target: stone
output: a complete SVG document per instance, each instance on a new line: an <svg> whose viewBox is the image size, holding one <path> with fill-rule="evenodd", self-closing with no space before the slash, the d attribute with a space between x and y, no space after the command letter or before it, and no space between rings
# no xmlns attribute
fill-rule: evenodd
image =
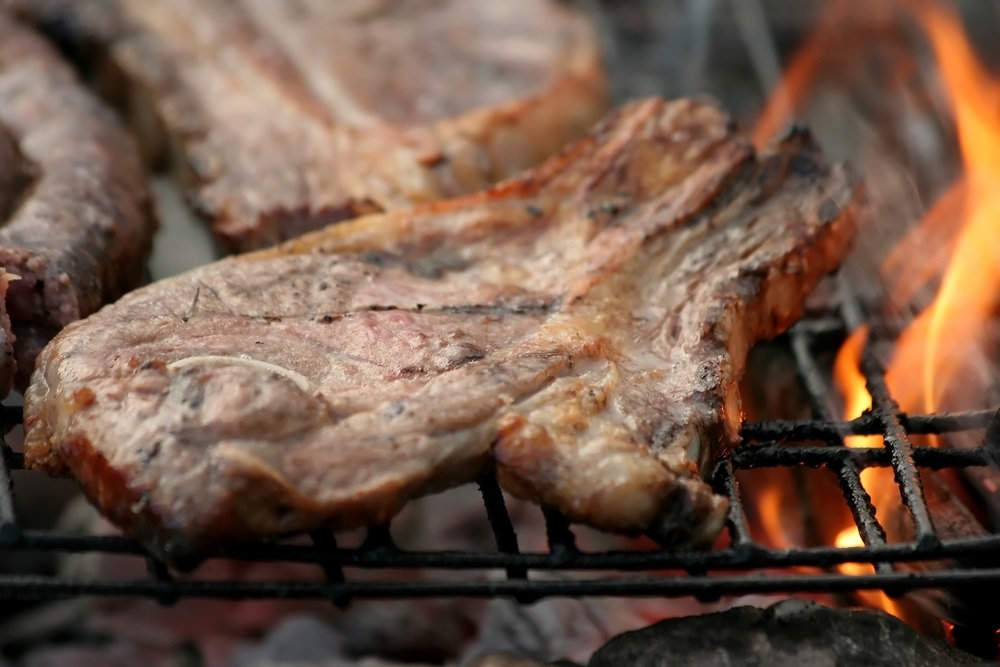
<svg viewBox="0 0 1000 667"><path fill-rule="evenodd" d="M922 637L901 621L883 612L829 608L809 601L788 600L767 608L739 607L724 612L666 620L643 629L618 635L594 654L588 667L831 667L862 665L866 667L943 667L951 665L989 665L940 641Z"/></svg>
<svg viewBox="0 0 1000 667"><path fill-rule="evenodd" d="M478 658L470 662L465 663L464 667L580 667L574 663L565 661L561 661L550 663L543 663L508 652L500 652Z"/></svg>

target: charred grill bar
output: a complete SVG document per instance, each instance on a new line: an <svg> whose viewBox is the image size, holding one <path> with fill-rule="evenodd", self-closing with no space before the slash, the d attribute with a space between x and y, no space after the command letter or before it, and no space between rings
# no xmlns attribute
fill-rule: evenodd
<svg viewBox="0 0 1000 667"><path fill-rule="evenodd" d="M101 552L132 554L147 558L149 577L133 581L76 581L53 577L0 575L0 596L5 598L50 599L87 595L144 596L169 604L182 597L243 598L326 598L341 606L356 598L457 597L512 596L524 602L550 596L696 596L702 599L752 593L822 591L835 593L878 588L895 595L917 588L962 588L1000 581L1000 568L959 566L920 573L895 571L897 563L1000 555L1000 535L943 539L935 530L916 470L992 466L1000 462L1000 412L987 411L926 415L903 415L887 390L882 367L869 348L862 364L875 409L849 423L835 418L829 407L830 389L817 356L818 339L844 333L844 317L816 316L801 321L786 337L796 358L801 380L813 406L815 421L757 421L744 426L742 444L717 466L712 480L717 491L731 499L728 547L708 552L628 551L593 553L579 551L568 522L559 514L545 510L549 551L524 554L519 550L516 531L495 478L491 476L478 480L486 515L498 548L494 553L446 551L408 551L396 547L387 527L372 528L360 548L339 548L333 534L312 534L312 544L251 544L230 546L219 556L250 561L279 561L315 564L325 574L325 581L200 581L196 576L179 580L129 538L110 536L84 536L20 528L14 510L11 471L22 468L21 456L4 443L0 479L0 549L70 553ZM846 502L866 545L842 549L834 545L776 550L753 541L734 471L766 467L827 468L837 475ZM890 467L915 529L916 538L906 543L888 543L859 476L869 466ZM986 430L982 446L964 451L915 446L908 436ZM426 570L426 581L390 582L353 581L343 568ZM464 581L435 580L433 570L505 571L506 578L471 577ZM886 441L885 449L853 449L843 443L846 435L881 435ZM821 570L845 563L872 563L876 573L856 576ZM572 579L532 579L530 571L579 571ZM3 408L5 432L20 420L19 410ZM650 575L657 570L687 571L687 575Z"/></svg>

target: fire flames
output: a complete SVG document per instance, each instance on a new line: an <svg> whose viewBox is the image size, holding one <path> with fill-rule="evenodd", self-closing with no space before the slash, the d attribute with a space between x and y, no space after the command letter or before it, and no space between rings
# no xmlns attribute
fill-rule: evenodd
<svg viewBox="0 0 1000 667"><path fill-rule="evenodd" d="M985 69L970 44L959 16L946 4L929 0L892 0L881 5L912 19L929 42L955 126L964 172L884 261L881 272L886 292L886 316L898 316L921 288L939 284L934 300L908 325L896 342L888 367L886 383L903 411L920 413L954 409L955 394L962 390L966 399L984 389L967 380L980 358L984 332L997 306L1000 281L1000 80ZM758 122L753 138L758 145L765 144L784 125L817 81L820 57L841 33L835 27L853 10L862 14L874 4L850 0L830 0L818 30L790 65L780 90L772 97ZM868 336L868 329L858 329L843 344L835 364L835 379L844 400L844 418L854 419L871 406L871 401L859 364ZM899 502L891 470L868 468L860 476L876 507L886 502ZM901 617L899 605L882 593L868 593L863 601ZM862 540L853 524L845 527L836 538L837 546L861 546ZM847 437L848 447L883 447L880 436ZM870 565L846 564L840 570L852 574L870 571Z"/></svg>

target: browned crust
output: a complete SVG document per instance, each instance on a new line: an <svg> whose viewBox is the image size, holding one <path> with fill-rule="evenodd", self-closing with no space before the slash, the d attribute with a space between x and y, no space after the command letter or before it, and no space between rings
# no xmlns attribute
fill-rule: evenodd
<svg viewBox="0 0 1000 667"><path fill-rule="evenodd" d="M0 167L0 171L14 171L12 190L0 195L0 267L18 278L7 289L6 306L15 337L19 387L24 387L34 366L34 357L53 334L67 324L89 314L141 283L156 224L136 148L110 112L79 84L71 70L44 40L0 13L0 145L6 136L13 162ZM0 186L4 185L4 173L0 173Z"/></svg>
<svg viewBox="0 0 1000 667"><path fill-rule="evenodd" d="M556 436L514 414L504 421L493 451L501 484L520 498L560 509L572 520L615 532L650 535L666 546L711 547L728 519L729 502L704 482L719 458L728 455L737 443L743 418L738 383L751 345L783 333L803 315L806 297L823 278L837 269L851 246L863 197L860 182L842 166L827 168L808 130L796 128L754 162L744 162L744 168L722 172L722 179L707 182L697 195L698 207L683 207L673 225L695 220L729 197L727 190L749 190L762 200L790 179L811 177L832 172L833 191L815 208L805 207L785 225L782 253L760 254L758 263L742 262L739 274L703 298L713 307L702 313L701 330L690 343L707 362L699 365L701 378L690 386L668 382L662 392L694 409L696 414L679 424L666 419L663 426L650 425L646 443L648 455L654 459L662 452L684 450L697 441L699 457L688 462L688 470L634 469L630 483L617 488L567 484L565 478L550 474L560 446ZM565 419L585 423L589 412L598 412L591 386L579 386L563 399L579 413ZM738 150L731 159L734 165L741 161Z"/></svg>
<svg viewBox="0 0 1000 667"><path fill-rule="evenodd" d="M578 11L551 0L543 1L562 17L564 34L552 34L552 40L567 43L563 53L551 63L551 77L536 89L510 100L465 111L452 117L419 124L382 121L354 128L334 117L308 83L306 75L274 41L255 26L240 3L212 1L224 8L234 46L278 92L280 112L300 115L302 132L268 148L269 155L230 154L218 134L218 123L205 108L214 101L188 85L173 54L173 38L137 24L127 1L47 0L36 6L32 0L4 0L19 14L46 25L60 24L59 36L89 52L97 70L95 85L115 97L124 108L148 160L156 165L167 161L195 210L208 221L221 247L227 252L242 252L267 247L338 221L475 192L533 166L585 133L607 109L610 100L597 35ZM227 163L273 161L278 150L290 151L289 159L277 162L270 173L255 165L253 179L241 179ZM301 144L319 144L326 156L320 163L308 156ZM328 185L319 192L308 181L326 180Z"/></svg>
<svg viewBox="0 0 1000 667"><path fill-rule="evenodd" d="M750 344L783 331L800 315L805 296L843 257L853 231L858 188L844 168L826 168L807 136L798 132L758 159L713 106L687 101L646 100L611 115L588 136L534 171L478 195L339 225L270 250L230 259L130 295L95 319L72 326L46 352L26 400L26 464L33 468L76 475L97 505L164 559L186 563L227 540L277 536L320 527L346 528L387 522L409 498L472 479L494 459L502 484L517 495L560 509L572 518L608 530L651 533L668 545L703 546L719 535L728 506L703 480L717 457L735 444L740 420L737 384ZM223 341L230 356L239 340L264 340L291 304L263 304L257 315L236 316L213 290L264 274L279 282L302 260L309 276L370 252L412 263L443 245L497 252L496 242L537 229L557 216L595 221L584 255L573 260L573 280L559 272L551 299L534 273L531 282L538 308L526 308L517 282L497 294L500 318L525 317L533 334L428 375L427 384L403 385L398 410L381 394L364 410L328 402L321 391L298 390L289 378L227 372L194 373L185 381L245 386L269 382L270 398L288 396L291 415L252 414L253 424L235 418L214 423L219 432L183 427L212 396L206 389L193 413L162 406L166 393L181 401L166 365L203 353L197 334L214 332L212 321L191 316L195 300L224 314ZM678 341L653 326L640 340L698 356L669 371L658 367L602 388L592 378L620 370L607 363L630 343L614 339L616 327L594 324L626 294L632 299L657 297L657 239L718 227L742 233L760 199L771 217L749 252L757 253L730 279L693 281L686 274L670 278L695 288L688 298L700 300L699 318L684 325ZM144 437L130 440L127 452L107 416L120 413L123 392L152 400L148 422L177 413L181 433L166 455ZM315 303L319 311L289 309L289 319L319 327L362 317L375 326L379 314L413 318L427 313L419 303L369 301L348 308L331 289ZM612 427L593 461L615 457L624 483L588 484L588 456L575 450L589 428ZM307 377L316 366L300 337L276 335L283 350L270 360ZM728 267L743 244L710 244L713 253L678 265L710 279L714 260ZM458 433L463 449L444 465L421 458ZM631 191L633 210L616 219L601 210L603 200ZM109 338L108 325L128 321L135 357L121 359L122 341ZM381 469L403 466L401 474L354 480L358 469ZM637 421L626 428L606 408L612 398ZM263 427L280 430L276 437L257 449ZM375 265L364 265L361 282L378 281ZM685 137L676 148L657 141L667 137ZM658 174L656 167L675 168L674 180ZM420 371L401 367L396 382ZM230 402L221 412L237 413L243 404ZM656 162L662 154L694 157ZM766 244L776 229L788 236ZM533 214L554 202L567 206ZM554 405L555 419L541 414Z"/></svg>

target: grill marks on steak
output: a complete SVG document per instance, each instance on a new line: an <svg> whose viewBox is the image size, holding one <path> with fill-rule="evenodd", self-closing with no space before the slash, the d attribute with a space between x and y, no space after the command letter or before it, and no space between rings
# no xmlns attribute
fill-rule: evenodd
<svg viewBox="0 0 1000 667"><path fill-rule="evenodd" d="M557 0L363 0L332 2L321 0L111 0L4 0L15 10L76 39L78 48L103 42L108 64L98 86L108 90L125 81L127 101L150 158L172 149L183 182L226 249L240 251L263 247L343 219L474 192L535 165L585 133L608 107L597 37L585 16Z"/></svg>
<svg viewBox="0 0 1000 667"><path fill-rule="evenodd" d="M16 368L19 389L26 385L39 350L61 327L90 313L140 283L155 225L136 147L111 114L79 84L71 70L43 40L0 14L0 247L0 269L4 299L2 322L5 355L0 367L0 392L6 395Z"/></svg>
<svg viewBox="0 0 1000 667"><path fill-rule="evenodd" d="M46 349L26 398L26 462L34 468L75 474L92 500L110 517L165 559L181 563L229 540L273 536L322 526L347 527L385 523L412 497L471 480L493 463L506 489L605 530L650 532L666 543L709 545L723 526L727 504L702 480L714 458L736 441L740 417L737 383L750 344L785 330L800 314L805 296L844 256L854 227L855 185L841 167L827 167L806 135L796 134L759 158L715 105L694 101L646 100L629 105L601 122L590 135L538 168L481 194L338 225L266 251L235 257L141 289L64 332Z"/></svg>

